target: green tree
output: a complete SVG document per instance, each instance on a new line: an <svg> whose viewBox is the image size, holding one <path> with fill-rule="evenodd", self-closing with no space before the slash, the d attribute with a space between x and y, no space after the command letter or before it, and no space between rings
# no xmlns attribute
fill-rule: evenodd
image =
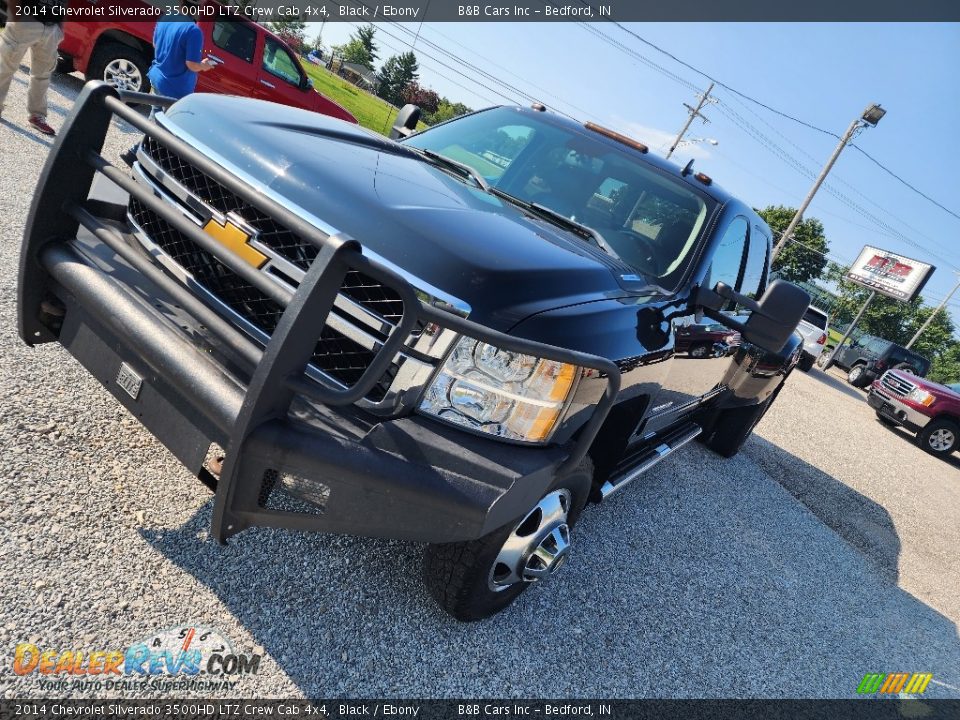
<svg viewBox="0 0 960 720"><path fill-rule="evenodd" d="M361 43L365 49L370 60L369 68L373 70L373 64L378 58L378 48L374 40L375 33L376 29L372 24L357 29L356 37Z"/></svg>
<svg viewBox="0 0 960 720"><path fill-rule="evenodd" d="M375 69L374 63L377 58L378 49L374 41L375 27L369 25L358 29L356 33L351 34L347 43L333 48L334 52L340 55L344 61L361 65L372 71Z"/></svg>
<svg viewBox="0 0 960 720"><path fill-rule="evenodd" d="M460 116L472 112L472 109L461 103L457 102L451 102L447 97L442 97L435 112L424 115L423 121L429 125L434 125Z"/></svg>
<svg viewBox="0 0 960 720"><path fill-rule="evenodd" d="M288 45L296 52L302 54L306 45L306 23L300 20L286 20L284 21L274 21L269 23L270 29L275 33Z"/></svg>
<svg viewBox="0 0 960 720"><path fill-rule="evenodd" d="M783 279L795 282L807 281L821 277L827 265L826 255L829 251L829 245L825 236L823 224L817 218L805 218L798 224L793 233L794 242L788 242L773 263L773 270L779 273ZM756 212L764 219L774 232L774 242L778 240L796 213L796 209L783 206L770 206Z"/></svg>
<svg viewBox="0 0 960 720"><path fill-rule="evenodd" d="M384 64L379 75L379 85L377 95L394 105L399 106L403 104L403 90L413 81L417 79L418 65L415 54L411 51L398 55L391 56Z"/></svg>

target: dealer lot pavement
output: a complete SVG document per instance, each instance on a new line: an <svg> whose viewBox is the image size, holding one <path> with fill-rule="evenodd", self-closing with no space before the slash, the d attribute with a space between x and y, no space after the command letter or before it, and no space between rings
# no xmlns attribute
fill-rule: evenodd
<svg viewBox="0 0 960 720"><path fill-rule="evenodd" d="M694 443L606 504L588 509L574 534L574 556L554 582L533 588L505 614L479 624L458 625L434 606L417 580L420 547L411 544L254 529L221 547L207 537L213 497L59 347L25 348L15 334L15 291L18 248L33 187L48 149L45 141L24 128L25 75L19 73L0 124L0 403L0 472L6 482L0 517L0 690L7 698L43 695L37 675L15 676L11 670L15 645L29 641L45 649L121 649L159 630L191 623L218 629L242 652L264 652L258 674L239 678L225 695L549 697L851 696L865 672L933 672L927 696L960 698L960 461L945 463L923 453L902 433L876 423L861 394L833 375L795 373L739 458L724 461ZM81 84L76 77L59 77L51 89L52 118L61 122ZM113 159L134 139L129 127L117 125L108 140L106 154Z"/></svg>

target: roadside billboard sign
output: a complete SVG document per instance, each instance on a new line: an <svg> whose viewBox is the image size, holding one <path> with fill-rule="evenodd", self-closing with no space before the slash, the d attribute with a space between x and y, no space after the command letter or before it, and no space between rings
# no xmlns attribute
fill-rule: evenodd
<svg viewBox="0 0 960 720"><path fill-rule="evenodd" d="M936 268L932 265L908 258L904 256L866 245L846 274L846 279L884 295L903 301L909 302L920 292Z"/></svg>

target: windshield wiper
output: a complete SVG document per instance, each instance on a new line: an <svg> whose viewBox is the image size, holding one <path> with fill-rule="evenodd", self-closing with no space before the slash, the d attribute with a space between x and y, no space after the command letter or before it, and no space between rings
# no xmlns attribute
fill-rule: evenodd
<svg viewBox="0 0 960 720"><path fill-rule="evenodd" d="M490 186L483 176L474 169L468 165L428 149L424 149L408 146L408 148L420 157L428 159L432 164L452 170L466 179L472 180L478 188L488 192L490 191Z"/></svg>
<svg viewBox="0 0 960 720"><path fill-rule="evenodd" d="M489 192L507 201L557 225L573 231L591 240L602 250L614 258L621 261L620 257L604 238L600 232L595 229L574 220L548 207L519 198L496 188L490 188Z"/></svg>

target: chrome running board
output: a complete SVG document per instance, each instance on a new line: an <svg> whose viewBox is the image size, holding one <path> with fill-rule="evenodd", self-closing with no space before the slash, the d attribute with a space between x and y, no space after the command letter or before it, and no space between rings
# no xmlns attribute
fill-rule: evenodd
<svg viewBox="0 0 960 720"><path fill-rule="evenodd" d="M668 441L653 448L640 463L619 477L607 481L602 485L600 490L602 499L606 499L633 481L645 472L694 439L701 434L702 428L698 425L692 424Z"/></svg>

